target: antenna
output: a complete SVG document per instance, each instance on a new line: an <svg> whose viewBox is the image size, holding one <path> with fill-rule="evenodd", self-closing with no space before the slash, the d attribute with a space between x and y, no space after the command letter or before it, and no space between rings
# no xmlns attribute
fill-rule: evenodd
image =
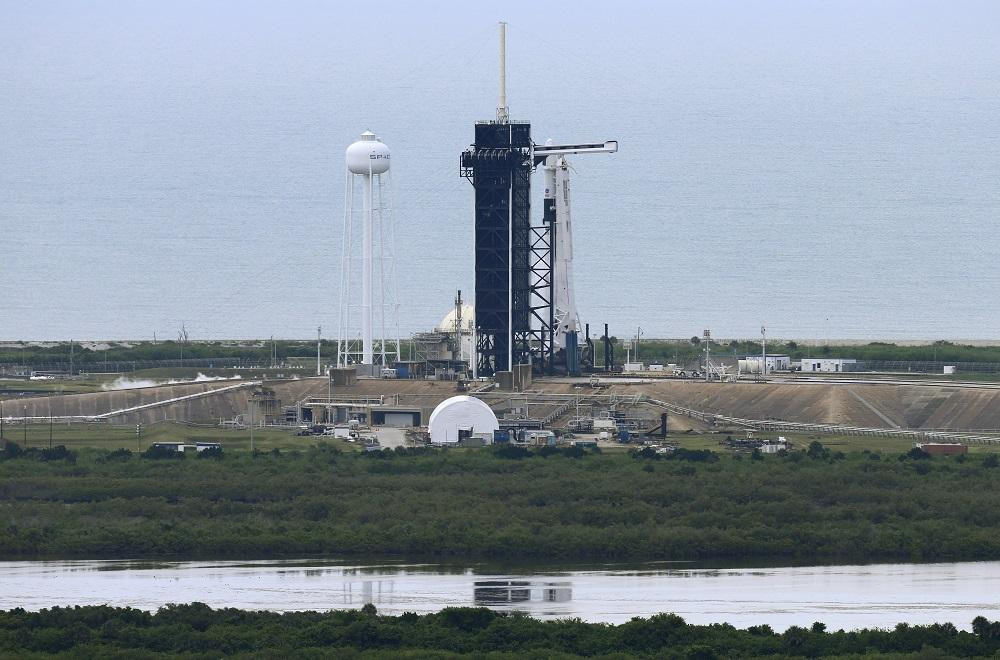
<svg viewBox="0 0 1000 660"><path fill-rule="evenodd" d="M762 355L761 372L762 376L766 379L767 372L766 353L766 329L764 325L762 325L760 330L762 338L761 345L762 343Z"/></svg>
<svg viewBox="0 0 1000 660"><path fill-rule="evenodd" d="M455 300L455 338L456 348L459 360L463 360L462 333L462 308L463 302L461 292L461 290L457 290L457 294Z"/></svg>
<svg viewBox="0 0 1000 660"><path fill-rule="evenodd" d="M506 48L506 22L501 21L499 24L499 88L497 114L497 122L501 124L508 124L509 116L506 98L506 74L505 70Z"/></svg>

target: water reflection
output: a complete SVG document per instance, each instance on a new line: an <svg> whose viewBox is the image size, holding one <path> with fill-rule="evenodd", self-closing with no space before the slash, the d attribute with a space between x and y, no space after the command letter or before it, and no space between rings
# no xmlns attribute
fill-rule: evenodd
<svg viewBox="0 0 1000 660"><path fill-rule="evenodd" d="M633 617L673 611L694 623L728 622L741 627L766 623L777 629L823 621L831 628L890 627L903 620L912 623L951 622L966 630L975 616L1000 619L1000 561L948 564L742 568L696 568L671 564L512 567L483 564L445 565L384 561L368 563L304 559L287 561L217 562L112 561L0 562L0 609L23 607L27 609L105 603L154 610L170 602L204 601L212 606L283 611L355 608L372 602L384 614L433 612L449 606L478 606L521 611L540 618L577 617L589 621L620 623Z"/></svg>
<svg viewBox="0 0 1000 660"><path fill-rule="evenodd" d="M476 605L489 605L515 603L522 603L531 600L530 583L525 581L480 581L474 583L474 601Z"/></svg>
<svg viewBox="0 0 1000 660"><path fill-rule="evenodd" d="M570 582L533 582L521 580L488 580L474 582L473 597L474 604L478 606L489 606L507 604L523 603L531 601L565 603L572 600L572 586Z"/></svg>

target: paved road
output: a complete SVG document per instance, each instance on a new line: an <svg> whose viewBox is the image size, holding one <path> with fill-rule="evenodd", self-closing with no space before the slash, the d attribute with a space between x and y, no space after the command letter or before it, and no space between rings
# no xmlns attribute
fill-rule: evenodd
<svg viewBox="0 0 1000 660"><path fill-rule="evenodd" d="M379 442L383 449L392 449L398 447L405 446L405 429L389 427L379 427L374 432Z"/></svg>

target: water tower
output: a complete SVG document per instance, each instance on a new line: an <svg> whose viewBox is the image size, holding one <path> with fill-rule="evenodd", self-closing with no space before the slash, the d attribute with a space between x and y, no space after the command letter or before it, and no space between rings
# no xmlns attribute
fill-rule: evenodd
<svg viewBox="0 0 1000 660"><path fill-rule="evenodd" d="M398 306L395 297L395 263L393 247L393 228L391 216L390 151L372 132L367 131L346 149L346 174L341 266L341 290L339 316L337 365L342 366L355 364L370 365L388 365L387 356L399 361ZM361 205L358 204L357 188L361 189ZM359 276L360 281L360 296L357 290Z"/></svg>

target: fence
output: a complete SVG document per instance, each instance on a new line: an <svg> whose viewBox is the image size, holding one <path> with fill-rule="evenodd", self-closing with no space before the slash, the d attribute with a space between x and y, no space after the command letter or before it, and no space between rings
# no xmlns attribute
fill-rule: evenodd
<svg viewBox="0 0 1000 660"><path fill-rule="evenodd" d="M186 358L178 359L119 361L109 361L97 360L84 362L76 361L57 362L26 364L0 363L0 375L26 375L32 372L67 373L95 372L110 373L126 373L143 369L189 367L216 368L259 368L271 366L271 361L262 359L236 358Z"/></svg>
<svg viewBox="0 0 1000 660"><path fill-rule="evenodd" d="M714 426L727 424L757 431L777 431L835 435L876 437L972 444L995 445L1000 444L1000 437L961 432L913 429L890 429L844 426L829 424L804 423L770 420L755 420L708 413L647 397L646 401L663 408L674 414L682 415L699 420Z"/></svg>

